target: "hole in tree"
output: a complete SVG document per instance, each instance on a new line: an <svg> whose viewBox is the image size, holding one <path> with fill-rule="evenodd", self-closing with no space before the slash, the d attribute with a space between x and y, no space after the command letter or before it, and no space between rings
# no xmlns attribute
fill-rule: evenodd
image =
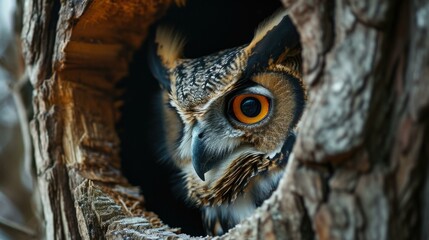
<svg viewBox="0 0 429 240"><path fill-rule="evenodd" d="M122 109L122 117L118 125L118 130L121 140L122 171L132 184L140 186L145 199L145 206L147 210L155 212L168 226L182 228L182 232L192 235L205 235L202 225L200 211L184 202L184 191L181 189L179 171L165 157L163 136L160 91L157 81L153 78L147 66L146 58L147 52L147 43L144 43L140 50L136 53L130 67L130 75L121 82L119 87L125 89L125 94L123 95L124 105ZM171 26L186 37L187 43L184 50L185 57L190 58L199 57L225 49L239 46L250 42L257 26L282 6L279 1L238 0L234 1L222 0L188 0L185 7L171 7L154 27L158 24Z"/></svg>

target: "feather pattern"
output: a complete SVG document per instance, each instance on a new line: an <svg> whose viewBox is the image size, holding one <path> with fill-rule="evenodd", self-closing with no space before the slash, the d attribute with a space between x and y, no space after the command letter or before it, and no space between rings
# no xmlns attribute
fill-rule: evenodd
<svg viewBox="0 0 429 240"><path fill-rule="evenodd" d="M254 176L262 174L268 171L281 171L280 163L287 157L282 154L275 158L270 160L264 157L264 154L258 154L250 153L241 156L233 161L226 171L224 176L216 181L214 185L210 187L197 184L198 180L192 175L188 175L187 178L188 197L195 205L202 206L210 206L219 205L232 202L244 191Z"/></svg>
<svg viewBox="0 0 429 240"><path fill-rule="evenodd" d="M301 65L299 35L285 11L280 11L265 22L256 30L254 38L247 44L195 59L180 59L184 44L183 38L167 30L159 29L149 60L153 75L158 79L168 95L165 104L171 107L165 109L165 126L169 144L166 148L177 167L182 170L187 199L193 205L201 208L204 223L209 234L220 235L249 215L269 197L276 187L283 172L294 143L296 126L302 114L306 99L305 89L301 77ZM254 124L245 124L235 119L231 105L232 99L241 94L265 96L269 105L266 116ZM181 122L179 135L177 122ZM177 141L172 140L180 135Z"/></svg>

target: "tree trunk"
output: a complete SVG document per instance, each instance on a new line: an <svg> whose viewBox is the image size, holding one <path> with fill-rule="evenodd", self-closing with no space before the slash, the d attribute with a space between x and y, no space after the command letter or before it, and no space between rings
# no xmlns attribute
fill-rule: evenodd
<svg viewBox="0 0 429 240"><path fill-rule="evenodd" d="M304 79L309 89L309 105L300 124L300 130L286 173L274 194L254 215L220 238L231 239L314 239L429 239L429 179L428 175L429 137L429 0L395 1L313 1L283 0L301 35ZM140 0L125 1L115 0L68 1L26 0L23 38L26 62L35 91L34 100L35 115L31 127L34 144L39 186L42 197L48 239L99 239L189 237L163 224L154 213L145 211L143 199L137 188L130 186L120 172L119 145L115 125L119 117L120 91L115 84L127 74L131 56L145 38L149 26L166 8L172 1Z"/></svg>
<svg viewBox="0 0 429 240"><path fill-rule="evenodd" d="M34 144L39 188L42 196L46 226L46 235L48 239L99 239L116 237L115 230L129 225L153 229L147 236L161 236L171 235L174 230L163 226L155 214L143 211L143 197L139 195L138 188L130 186L120 172L119 140L115 131L115 124L119 117L119 91L114 85L127 74L129 62L133 52L139 47L147 32L147 28L159 13L165 9L169 2L135 0L131 1L61 1L37 0L26 2L25 7L23 37L26 59L31 81L34 87L34 105L35 115L31 127Z"/></svg>
<svg viewBox="0 0 429 240"><path fill-rule="evenodd" d="M405 1L284 1L285 5L290 6L290 13L300 32L303 51L305 81L309 87L310 102L301 123L299 135L294 148L294 163L289 166L290 175L285 177L275 198L265 206L269 214L263 211L257 221L249 221L230 233L230 237L239 236L244 231L253 237L264 238L272 235L287 239L309 238L328 239L428 239L429 194L428 189L428 163L429 143L428 132L429 82L427 78L429 71L429 43L428 39L429 1ZM285 200L292 198L303 203L302 207L290 208L291 204ZM276 212L285 212L283 218L277 218ZM307 222L314 233L308 234Z"/></svg>

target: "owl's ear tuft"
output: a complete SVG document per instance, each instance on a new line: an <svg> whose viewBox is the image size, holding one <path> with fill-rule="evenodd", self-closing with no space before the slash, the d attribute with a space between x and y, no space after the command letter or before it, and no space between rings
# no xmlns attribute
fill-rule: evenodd
<svg viewBox="0 0 429 240"><path fill-rule="evenodd" d="M164 27L159 27L156 32L154 39L149 43L148 62L149 66L152 73L159 82L164 89L170 89L170 84L169 71L175 67L179 58L182 54L185 43L184 38L179 34L168 28Z"/></svg>
<svg viewBox="0 0 429 240"><path fill-rule="evenodd" d="M271 63L277 62L283 57L287 56L290 51L299 47L300 43L300 37L291 19L287 15L287 11L281 10L268 19L258 27L251 42L245 49L249 56L247 63L246 72L256 68L265 68Z"/></svg>

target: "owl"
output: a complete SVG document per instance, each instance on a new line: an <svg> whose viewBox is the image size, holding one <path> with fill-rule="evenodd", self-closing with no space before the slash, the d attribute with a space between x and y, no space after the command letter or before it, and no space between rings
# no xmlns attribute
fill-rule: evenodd
<svg viewBox="0 0 429 240"><path fill-rule="evenodd" d="M192 59L186 59L181 56L185 41L181 36L165 28L158 28L149 50L149 66L154 76L159 82L163 90L163 122L167 152L172 161L181 171L187 202L201 209L204 227L209 235L221 235L248 216L268 198L276 188L284 170L295 139L296 127L304 109L306 96L300 73L300 51L299 36L292 22L285 11L280 11L259 26L249 44L221 51L210 55Z"/></svg>

